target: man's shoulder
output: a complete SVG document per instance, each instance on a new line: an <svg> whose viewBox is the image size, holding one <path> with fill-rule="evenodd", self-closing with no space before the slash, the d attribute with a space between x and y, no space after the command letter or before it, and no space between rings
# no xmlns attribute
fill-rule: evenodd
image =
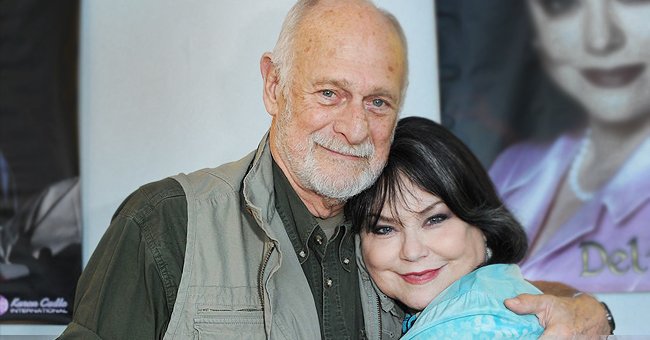
<svg viewBox="0 0 650 340"><path fill-rule="evenodd" d="M172 249L166 250L183 254L185 249L187 230L187 202L186 195L181 185L175 179L167 178L161 180L143 185L126 198L113 217L114 220L130 221L138 226L139 234L147 239L151 247L162 247L167 248L172 245Z"/></svg>
<svg viewBox="0 0 650 340"><path fill-rule="evenodd" d="M118 215L141 219L146 217L155 212L162 209L176 211L186 210L186 195L181 185L175 180L171 178L166 178L161 180L143 185L128 196L117 210L115 218Z"/></svg>
<svg viewBox="0 0 650 340"><path fill-rule="evenodd" d="M171 178L166 178L161 180L143 185L126 198L113 217L112 227L116 227L116 230L140 239L152 253L159 266L165 267L166 277L162 277L168 287L177 287L181 275L184 259L187 234L187 204L186 195L181 185L175 180Z"/></svg>
<svg viewBox="0 0 650 340"><path fill-rule="evenodd" d="M163 179L153 182L148 183L140 187L137 191L142 191L150 199L157 202L167 199L172 198L185 197L185 194L181 185L177 181L170 177L168 177Z"/></svg>
<svg viewBox="0 0 650 340"><path fill-rule="evenodd" d="M205 168L186 174L180 174L174 177L188 192L190 196L196 197L211 197L214 195L219 195L237 193L241 190L241 186L244 179L250 172L252 168L260 166L260 162L254 162L256 150L238 160L226 163L214 168Z"/></svg>

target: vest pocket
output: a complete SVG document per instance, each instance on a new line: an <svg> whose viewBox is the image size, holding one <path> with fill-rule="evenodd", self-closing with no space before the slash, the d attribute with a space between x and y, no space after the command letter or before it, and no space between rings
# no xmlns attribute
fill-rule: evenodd
<svg viewBox="0 0 650 340"><path fill-rule="evenodd" d="M194 320L194 328L196 331L196 339L262 339L266 338L264 326L264 318L262 310L246 310L230 311L202 310Z"/></svg>

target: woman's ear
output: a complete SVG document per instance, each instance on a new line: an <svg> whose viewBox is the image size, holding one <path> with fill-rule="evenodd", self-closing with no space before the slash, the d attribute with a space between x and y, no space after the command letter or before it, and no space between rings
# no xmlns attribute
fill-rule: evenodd
<svg viewBox="0 0 650 340"><path fill-rule="evenodd" d="M263 99L266 110L270 115L274 117L278 114L280 105L278 100L279 92L279 77L277 68L272 60L272 54L269 52L265 52L261 58L260 63L260 69L263 80Z"/></svg>

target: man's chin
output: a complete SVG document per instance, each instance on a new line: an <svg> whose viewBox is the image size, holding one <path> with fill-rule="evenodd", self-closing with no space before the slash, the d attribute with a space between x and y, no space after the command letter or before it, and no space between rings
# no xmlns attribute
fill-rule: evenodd
<svg viewBox="0 0 650 340"><path fill-rule="evenodd" d="M341 177L350 173L348 172L336 173L334 177L330 177L331 180L321 179L321 181L316 183L312 182L312 186L313 190L322 196L332 199L335 199L345 201L361 192L374 183L375 178L369 180L366 173L355 176L346 180L342 180Z"/></svg>

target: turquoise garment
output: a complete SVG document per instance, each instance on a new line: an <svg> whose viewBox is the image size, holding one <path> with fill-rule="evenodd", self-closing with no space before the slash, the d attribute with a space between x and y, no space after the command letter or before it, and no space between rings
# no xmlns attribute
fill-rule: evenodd
<svg viewBox="0 0 650 340"><path fill-rule="evenodd" d="M541 294L539 290L523 279L518 266L514 265L498 264L479 268L456 281L433 300L420 314L411 329L406 333L402 339L499 339L506 338L529 339L536 339L542 334L543 329L534 315L518 315L510 311L504 306L503 301L508 298L514 297L522 293Z"/></svg>

